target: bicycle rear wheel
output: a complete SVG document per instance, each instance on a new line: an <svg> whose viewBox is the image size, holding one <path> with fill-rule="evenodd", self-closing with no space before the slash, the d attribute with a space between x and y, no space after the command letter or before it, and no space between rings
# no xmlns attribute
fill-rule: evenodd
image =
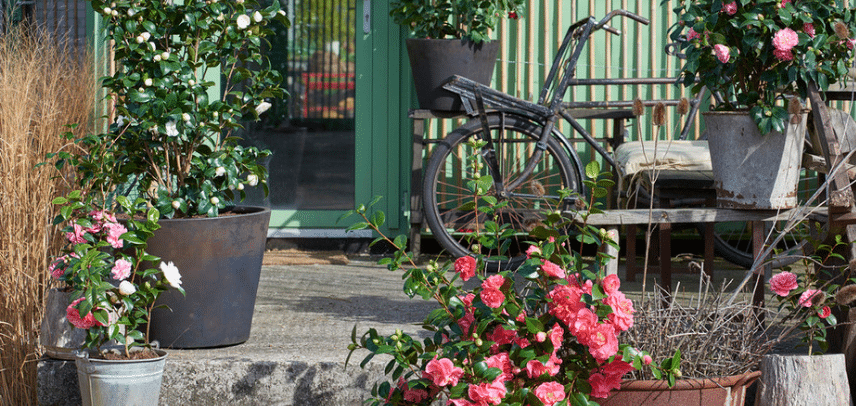
<svg viewBox="0 0 856 406"><path fill-rule="evenodd" d="M487 194L509 202L506 207L497 209L496 218L492 219L478 210L476 206L486 206L482 201L474 205L474 193L466 183L475 176L469 159L478 159L480 175L489 175L491 164L485 157L489 155L486 150L476 151L468 143L474 136L484 140L483 128L479 120L473 120L455 130L436 146L428 162L423 183L423 203L425 219L435 238L446 251L456 257L473 255L476 243L467 238L472 231L485 232L485 221L492 220L509 226L514 232L506 259L489 259L501 253L479 247L477 252L488 257L490 270L515 269L525 258L529 232L539 225L544 213L564 208L569 202L560 202L558 190L567 189L577 192L581 190L580 174L559 142L550 136L546 141L546 149L540 161L530 173L524 174L524 169L536 150L542 127L524 118L513 115L489 115L488 120L499 176L506 186L521 180L514 190L497 191L494 185Z"/></svg>

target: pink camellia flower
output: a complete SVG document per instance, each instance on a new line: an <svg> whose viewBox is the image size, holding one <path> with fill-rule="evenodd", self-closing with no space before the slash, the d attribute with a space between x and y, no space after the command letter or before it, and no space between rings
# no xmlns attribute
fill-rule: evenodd
<svg viewBox="0 0 856 406"><path fill-rule="evenodd" d="M793 60L794 56L791 50L784 50L774 49L773 52L774 56L781 61L785 62Z"/></svg>
<svg viewBox="0 0 856 406"><path fill-rule="evenodd" d="M483 289L500 289L504 284L506 280L502 275L492 275L483 281L482 286Z"/></svg>
<svg viewBox="0 0 856 406"><path fill-rule="evenodd" d="M537 360L530 360L526 365L527 376L531 379L538 378L546 373L550 376L554 376L558 374L560 367L553 362L549 361L545 364Z"/></svg>
<svg viewBox="0 0 856 406"><path fill-rule="evenodd" d="M489 368L496 368L501 370L503 372L496 378L504 383L514 378L513 369L513 365L509 357L509 352L501 352L485 359L485 362Z"/></svg>
<svg viewBox="0 0 856 406"><path fill-rule="evenodd" d="M78 244L86 242L85 236L87 231L81 226L77 224L73 224L73 231L66 233L66 237L69 242L73 244Z"/></svg>
<svg viewBox="0 0 856 406"><path fill-rule="evenodd" d="M607 364L602 367L602 372L604 376L617 378L620 380L624 375L636 369L630 364L619 359L611 362Z"/></svg>
<svg viewBox="0 0 856 406"><path fill-rule="evenodd" d="M592 388L591 396L598 398L607 398L612 389L620 389L620 380L617 382L613 379L607 377L600 373L594 373L589 377L588 381Z"/></svg>
<svg viewBox="0 0 856 406"><path fill-rule="evenodd" d="M730 2L732 3L724 4L722 10L720 11L724 12L729 15L733 15L737 13L737 6L736 2Z"/></svg>
<svg viewBox="0 0 856 406"><path fill-rule="evenodd" d="M468 395L473 402L478 405L499 405L505 396L507 391L503 382L496 380L491 383L484 383L477 385L471 384L468 388Z"/></svg>
<svg viewBox="0 0 856 406"><path fill-rule="evenodd" d="M556 264L549 261L544 261L541 268L547 276L555 278L565 278L566 276L565 271L561 267Z"/></svg>
<svg viewBox="0 0 856 406"><path fill-rule="evenodd" d="M117 259L111 271L113 278L119 280L125 280L130 276L132 264L128 261L124 259Z"/></svg>
<svg viewBox="0 0 856 406"><path fill-rule="evenodd" d="M730 56L730 49L726 46L721 44L717 44L713 46L714 52L718 60L722 63L728 63Z"/></svg>
<svg viewBox="0 0 856 406"><path fill-rule="evenodd" d="M608 315L608 318L613 325L618 328L619 331L625 331L633 326L633 314L635 311L631 300L627 299L623 293L619 291L614 293L603 300L603 303L608 305L612 308L613 312Z"/></svg>
<svg viewBox="0 0 856 406"><path fill-rule="evenodd" d="M805 307L810 307L821 304L825 299L825 295L822 291L814 289L808 289L802 293L798 301L798 305Z"/></svg>
<svg viewBox="0 0 856 406"><path fill-rule="evenodd" d="M540 384L534 391L536 397L546 406L554 406L555 404L564 400L566 396L564 386L557 382L551 381Z"/></svg>
<svg viewBox="0 0 856 406"><path fill-rule="evenodd" d="M539 343L546 341L547 336L546 332L541 331L536 334L536 342L540 342Z"/></svg>
<svg viewBox="0 0 856 406"><path fill-rule="evenodd" d="M103 210L94 210L89 213L89 215L92 219L101 222L105 222L118 223L118 221L114 214L110 213L109 211Z"/></svg>
<svg viewBox="0 0 856 406"><path fill-rule="evenodd" d="M449 399L448 402L449 405L458 406L477 406L476 404L469 401L470 400L462 399Z"/></svg>
<svg viewBox="0 0 856 406"><path fill-rule="evenodd" d="M785 4L791 3L791 0L782 0L780 4L780 8L783 8L787 5Z"/></svg>
<svg viewBox="0 0 856 406"><path fill-rule="evenodd" d="M480 294L481 299L484 304L491 308L497 308L501 307L505 299L504 294L500 290L496 289L483 289Z"/></svg>
<svg viewBox="0 0 856 406"><path fill-rule="evenodd" d="M475 275L476 263L476 259L470 256L459 257L455 262L454 265L455 272L459 273L462 280L467 281Z"/></svg>
<svg viewBox="0 0 856 406"><path fill-rule="evenodd" d="M598 317L589 308L582 308L577 311L576 316L572 323L566 324L571 334L583 345L589 345L590 333L598 324Z"/></svg>
<svg viewBox="0 0 856 406"><path fill-rule="evenodd" d="M588 344L590 354L599 362L603 362L618 352L618 344L617 335L614 327L609 324L599 324L589 331Z"/></svg>
<svg viewBox="0 0 856 406"><path fill-rule="evenodd" d="M642 358L642 362L646 365L651 365L653 361L652 357L649 355L644 355Z"/></svg>
<svg viewBox="0 0 856 406"><path fill-rule="evenodd" d="M533 255L539 255L543 252L541 250L538 246L532 245L531 244L527 250L526 249L527 258L532 258Z"/></svg>
<svg viewBox="0 0 856 406"><path fill-rule="evenodd" d="M804 23L803 28L803 33L804 31L809 37L814 38L816 34L815 28L813 24L811 23Z"/></svg>
<svg viewBox="0 0 856 406"><path fill-rule="evenodd" d="M561 348L563 340L564 332L561 326L557 322L549 332L549 337L554 349L554 353Z"/></svg>
<svg viewBox="0 0 856 406"><path fill-rule="evenodd" d="M63 276L65 272L66 260L67 256L62 256L53 261L49 266L48 270L51 276L55 279L59 279Z"/></svg>
<svg viewBox="0 0 856 406"><path fill-rule="evenodd" d="M492 332L487 335L487 339L494 342L498 345L503 345L512 343L517 334L516 330L512 329L508 330L501 326L496 326Z"/></svg>
<svg viewBox="0 0 856 406"><path fill-rule="evenodd" d="M453 386L457 385L460 378L463 374L463 369L456 367L450 359L446 358L438 359L436 357L427 363L423 377L432 381L437 387Z"/></svg>
<svg viewBox="0 0 856 406"><path fill-rule="evenodd" d="M700 39L700 34L693 29L694 28L689 28L688 33L687 31L686 37L688 41L691 41L695 39Z"/></svg>
<svg viewBox="0 0 856 406"><path fill-rule="evenodd" d="M610 295L616 292L620 289L620 280L618 276L613 274L607 276L602 280L601 284L606 294Z"/></svg>
<svg viewBox="0 0 856 406"><path fill-rule="evenodd" d="M66 315L69 322L76 327L82 329L88 329L97 325L103 325L95 319L94 314L91 312L84 317L81 317L79 311L75 306L85 299L82 297L74 301L68 306Z"/></svg>
<svg viewBox="0 0 856 406"><path fill-rule="evenodd" d="M566 326L572 324L576 318L577 311L585 305L581 302L582 296L582 291L579 287L572 285L556 285L551 292L547 294L549 312L563 322Z"/></svg>
<svg viewBox="0 0 856 406"><path fill-rule="evenodd" d="M788 296L790 292L798 287L797 276L791 272L785 271L771 277L769 282L771 291L782 297Z"/></svg>
<svg viewBox="0 0 856 406"><path fill-rule="evenodd" d="M104 224L104 227L108 229L107 242L114 248L123 248L123 241L121 236L128 231L124 226L118 223L111 223L109 222Z"/></svg>
<svg viewBox="0 0 856 406"><path fill-rule="evenodd" d="M823 308L818 311L818 315L821 319L825 319L831 315L831 310L828 306L824 306Z"/></svg>
<svg viewBox="0 0 856 406"><path fill-rule="evenodd" d="M773 38L772 43L775 49L782 51L789 51L800 42L797 33L793 30L789 28L785 28L775 33Z"/></svg>

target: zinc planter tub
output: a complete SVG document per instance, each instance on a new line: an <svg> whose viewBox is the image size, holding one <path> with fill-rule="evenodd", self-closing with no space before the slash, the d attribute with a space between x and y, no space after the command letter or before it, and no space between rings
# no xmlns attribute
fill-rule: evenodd
<svg viewBox="0 0 856 406"><path fill-rule="evenodd" d="M249 338L271 210L261 207L236 207L232 213L212 218L164 219L159 221L161 227L148 242L148 252L159 257L165 262L173 262L180 272L185 296L175 290L167 290L157 299L156 307L153 311L150 326L150 339L159 341L164 348L202 348L226 346L243 343Z"/></svg>
<svg viewBox="0 0 856 406"><path fill-rule="evenodd" d="M165 361L167 354L164 350L154 349L158 358L130 360L113 360L93 358L93 352L87 351L77 351L75 361L77 369L81 398L83 406L106 406L115 405L138 406L158 406Z"/></svg>

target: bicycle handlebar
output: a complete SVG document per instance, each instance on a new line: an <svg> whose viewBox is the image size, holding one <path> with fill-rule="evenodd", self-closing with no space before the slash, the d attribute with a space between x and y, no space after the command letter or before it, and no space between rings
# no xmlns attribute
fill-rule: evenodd
<svg viewBox="0 0 856 406"><path fill-rule="evenodd" d="M622 31L614 29L607 24L611 19L618 15L630 18L642 24L646 25L650 24L650 20L643 17L634 13L621 9L616 9L607 14L607 15L594 26L594 30L602 29L616 35L620 35Z"/></svg>

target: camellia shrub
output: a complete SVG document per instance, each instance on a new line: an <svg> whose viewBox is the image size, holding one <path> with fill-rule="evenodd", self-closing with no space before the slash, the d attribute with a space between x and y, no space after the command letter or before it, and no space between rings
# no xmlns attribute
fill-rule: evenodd
<svg viewBox="0 0 856 406"><path fill-rule="evenodd" d="M353 331L350 351L369 351L362 362L362 367L380 354L391 356L385 370L391 379L373 387L374 405L427 405L444 398L451 405L592 405L591 397L606 398L612 389L619 389L622 378L627 372L648 366L656 376L673 382L680 373L678 369L680 353L656 365L645 351L620 342L619 334L633 326L633 304L621 291L618 275L605 275L604 266L609 257L602 253L588 260L581 255L582 244L615 244L605 231L574 223L558 213L549 214L535 233L545 238L530 247L524 264L514 272L505 271L489 275L484 272L484 259L466 256L440 265L432 261L424 269L417 266L403 248L407 240L402 236L393 241L382 236L376 241L385 240L399 249L393 257L382 260L390 269L404 271L404 292L411 296L435 301L439 307L427 316L423 324L430 336L421 341L399 330L387 337L370 328L361 338ZM364 220L351 228L371 228L378 231L384 220L382 212L369 213L371 205L355 210ZM475 239L493 237L488 235L472 235Z"/></svg>

